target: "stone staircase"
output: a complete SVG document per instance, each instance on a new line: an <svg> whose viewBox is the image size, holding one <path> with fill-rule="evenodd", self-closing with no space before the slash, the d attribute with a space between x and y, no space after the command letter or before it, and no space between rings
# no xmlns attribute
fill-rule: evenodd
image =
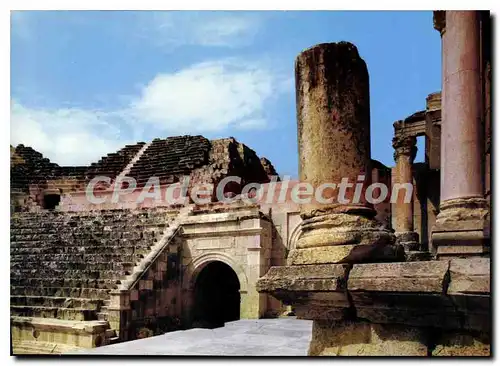
<svg viewBox="0 0 500 366"><path fill-rule="evenodd" d="M132 273L123 281L121 283L119 287L120 290L128 290L132 289L144 273L148 271L149 268L157 258L165 249L170 242L180 229L182 223L193 211L193 205L188 205L181 208L177 216L164 231L160 239L155 244L144 258L132 269Z"/></svg>
<svg viewBox="0 0 500 366"><path fill-rule="evenodd" d="M122 285L122 281L137 270L137 265L144 262L144 258L150 258L153 250L164 243L166 233L173 234L169 231L170 221L177 228L180 222L174 218L178 212L163 208L136 211L122 210L113 210L79 213L47 212L14 214L11 218L11 301L10 311L12 316L40 317L70 320L98 320L109 304L110 292Z"/></svg>
<svg viewBox="0 0 500 366"><path fill-rule="evenodd" d="M141 157L151 145L152 143L153 142L149 142L145 144L144 144L140 150L137 153L130 161L116 178L117 181L128 175L130 171L134 165Z"/></svg>

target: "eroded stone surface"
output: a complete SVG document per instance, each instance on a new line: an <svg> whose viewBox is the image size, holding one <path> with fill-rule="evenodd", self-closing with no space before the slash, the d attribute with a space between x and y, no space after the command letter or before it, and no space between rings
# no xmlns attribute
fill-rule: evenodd
<svg viewBox="0 0 500 366"><path fill-rule="evenodd" d="M389 355L394 356L427 356L427 347L425 344L425 338L422 331L417 328L398 325L378 325L365 322L341 321L335 322L319 321L315 321L313 325L313 335L309 352L310 356L385 356Z"/></svg>
<svg viewBox="0 0 500 366"><path fill-rule="evenodd" d="M349 291L356 291L360 290L365 291L390 292L415 292L436 293L441 294L445 289L449 264L445 261L424 261L422 262L392 263L385 263L354 265L349 274L348 287Z"/></svg>

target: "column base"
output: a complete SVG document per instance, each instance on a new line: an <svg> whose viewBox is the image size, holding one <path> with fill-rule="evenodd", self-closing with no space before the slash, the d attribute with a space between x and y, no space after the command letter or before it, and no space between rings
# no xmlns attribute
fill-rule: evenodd
<svg viewBox="0 0 500 366"><path fill-rule="evenodd" d="M420 248L419 237L418 233L417 233L413 231L409 231L405 232L397 232L395 233L396 239L396 243L401 244L407 252L412 251L418 251Z"/></svg>
<svg viewBox="0 0 500 366"><path fill-rule="evenodd" d="M330 213L324 215L308 218L303 221L296 248L290 251L287 261L288 265L347 263L362 263L405 260L404 250L400 245L396 245L394 234L374 219L357 214L349 213Z"/></svg>
<svg viewBox="0 0 500 366"><path fill-rule="evenodd" d="M436 250L436 254L438 259L453 257L484 256L489 255L490 247L490 222L489 207L486 199L472 197L449 200L442 202L440 206L440 212L437 217L435 226L432 235L432 243Z"/></svg>

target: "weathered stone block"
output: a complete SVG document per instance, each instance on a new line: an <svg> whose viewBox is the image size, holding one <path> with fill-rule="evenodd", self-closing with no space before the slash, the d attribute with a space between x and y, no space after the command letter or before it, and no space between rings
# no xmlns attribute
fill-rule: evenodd
<svg viewBox="0 0 500 366"><path fill-rule="evenodd" d="M326 356L427 356L427 349L423 332L417 328L398 325L381 325L364 322L343 320L345 321L314 321L313 326L313 334L309 351L309 356L315 356L319 355Z"/></svg>
<svg viewBox="0 0 500 366"><path fill-rule="evenodd" d="M348 287L350 292L361 291L390 292L413 292L436 293L440 294L445 290L446 279L449 263L444 261L428 261L424 262L381 263L367 264L355 264L349 274Z"/></svg>
<svg viewBox="0 0 500 366"><path fill-rule="evenodd" d="M450 259L450 281L447 293L450 295L456 295L460 294L465 295L469 294L490 296L490 279L491 275L490 270L490 258L471 258L467 259Z"/></svg>
<svg viewBox="0 0 500 366"><path fill-rule="evenodd" d="M432 351L432 356L482 356L487 357L491 356L490 343L490 339L488 335L459 331L450 331L441 333L437 340L437 344Z"/></svg>

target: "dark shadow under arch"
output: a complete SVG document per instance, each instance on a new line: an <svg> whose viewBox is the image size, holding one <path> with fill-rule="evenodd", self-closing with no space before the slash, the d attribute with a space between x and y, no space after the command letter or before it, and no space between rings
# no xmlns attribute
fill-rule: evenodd
<svg viewBox="0 0 500 366"><path fill-rule="evenodd" d="M196 278L194 293L193 327L214 328L224 326L224 323L240 319L240 285L238 277L232 268L228 265L219 261L214 261L207 264L200 272Z"/></svg>

